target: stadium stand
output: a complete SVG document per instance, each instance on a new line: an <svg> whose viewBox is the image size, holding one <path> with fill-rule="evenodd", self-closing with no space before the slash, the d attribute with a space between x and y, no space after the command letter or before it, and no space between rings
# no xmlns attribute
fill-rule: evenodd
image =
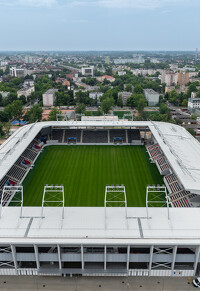
<svg viewBox="0 0 200 291"><path fill-rule="evenodd" d="M106 130L97 130L99 131L93 130L84 130L83 133L83 141L81 142L86 143L108 143L108 131Z"/></svg>
<svg viewBox="0 0 200 291"><path fill-rule="evenodd" d="M81 142L80 141L81 134L81 130L76 129L78 130L70 129L66 129L65 131L64 138L64 142L67 143L69 142L70 138L75 138L77 143Z"/></svg>
<svg viewBox="0 0 200 291"><path fill-rule="evenodd" d="M62 129L54 129L53 128L52 133L51 139L54 140L58 140L59 143L62 143L62 139L64 130Z"/></svg>
<svg viewBox="0 0 200 291"><path fill-rule="evenodd" d="M0 201L2 196L3 190L3 188L5 185L9 186L14 185L20 185L25 175L29 169L31 165L37 156L41 149L41 141L36 137L29 145L22 154L17 160L4 177L0 182ZM6 205L6 204L10 199L13 194L13 192L9 193L11 194L7 193L3 200L3 204ZM33 146L35 146L35 149L33 149ZM38 144L39 142L40 146Z"/></svg>
<svg viewBox="0 0 200 291"><path fill-rule="evenodd" d="M122 138L122 142L126 143L124 142L126 142L126 137L125 130L121 129L123 130L118 129L114 130L116 129L112 129L111 131L110 129L110 142L113 142L114 140L114 138Z"/></svg>
<svg viewBox="0 0 200 291"><path fill-rule="evenodd" d="M127 130L128 136L128 142L130 143L134 140L140 140L140 130L138 129L129 129L131 130Z"/></svg>
<svg viewBox="0 0 200 291"><path fill-rule="evenodd" d="M148 147L147 146L147 150L152 160L154 161L162 157L162 152L158 144L157 143L155 144Z"/></svg>
<svg viewBox="0 0 200 291"><path fill-rule="evenodd" d="M177 177L173 172L168 163L157 142L154 144L146 147L150 157L152 161L156 162L157 166L160 170L161 173L165 173L167 170L171 172L169 173L171 174L165 175L164 180L167 187L169 191L169 196L172 206L177 207L191 207L190 200L192 198L196 196L196 194L193 194L188 191L185 190L179 181Z"/></svg>

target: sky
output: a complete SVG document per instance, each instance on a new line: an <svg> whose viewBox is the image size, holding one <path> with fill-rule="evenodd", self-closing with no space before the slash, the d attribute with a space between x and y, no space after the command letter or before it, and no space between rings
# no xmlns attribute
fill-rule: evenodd
<svg viewBox="0 0 200 291"><path fill-rule="evenodd" d="M45 50L52 51L110 50L124 50L128 51L141 50L194 50L200 47L200 23L199 19L200 9L200 0L0 0L0 51L12 51L16 50L21 51L40 51Z"/></svg>

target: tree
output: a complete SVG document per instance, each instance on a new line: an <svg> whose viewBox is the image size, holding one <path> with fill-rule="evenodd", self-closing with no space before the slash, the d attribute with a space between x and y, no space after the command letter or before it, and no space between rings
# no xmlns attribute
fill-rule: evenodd
<svg viewBox="0 0 200 291"><path fill-rule="evenodd" d="M193 92L197 92L197 87L196 87L198 84L198 82L194 82L190 84L188 88L187 93L188 97L191 97L191 93Z"/></svg>
<svg viewBox="0 0 200 291"><path fill-rule="evenodd" d="M8 137L10 133L11 123L7 122L3 123L3 128L6 136Z"/></svg>
<svg viewBox="0 0 200 291"><path fill-rule="evenodd" d="M191 128L188 128L187 131L193 136L197 135L196 134L195 131Z"/></svg>
<svg viewBox="0 0 200 291"><path fill-rule="evenodd" d="M131 107L135 107L135 100L133 95L131 95L127 100L127 106Z"/></svg>
<svg viewBox="0 0 200 291"><path fill-rule="evenodd" d="M1 122L0 124L0 137L4 135L3 128L3 124Z"/></svg>
<svg viewBox="0 0 200 291"><path fill-rule="evenodd" d="M131 92L132 92L132 84L127 84L126 87L126 91Z"/></svg>
<svg viewBox="0 0 200 291"><path fill-rule="evenodd" d="M123 107L123 100L121 95L120 95L117 100L117 106L119 107Z"/></svg>
<svg viewBox="0 0 200 291"><path fill-rule="evenodd" d="M32 107L27 113L26 116L27 120L31 123L38 121L40 121L42 118L42 109L38 104L33 106Z"/></svg>
<svg viewBox="0 0 200 291"><path fill-rule="evenodd" d="M16 119L20 119L22 115L23 111L23 107L22 102L21 100L16 100L10 105L12 106L11 110L12 114L12 117Z"/></svg>
<svg viewBox="0 0 200 291"><path fill-rule="evenodd" d="M23 105L26 104L26 97L23 95L22 94L19 98L19 100L21 100Z"/></svg>
<svg viewBox="0 0 200 291"><path fill-rule="evenodd" d="M1 94L0 95L0 106L3 106L3 98Z"/></svg>
<svg viewBox="0 0 200 291"><path fill-rule="evenodd" d="M136 84L134 88L134 93L139 94L143 94L143 89L141 85L140 84Z"/></svg>
<svg viewBox="0 0 200 291"><path fill-rule="evenodd" d="M85 112L85 104L81 103L80 103L77 107L75 111L76 111L76 113L80 114L84 114Z"/></svg>
<svg viewBox="0 0 200 291"><path fill-rule="evenodd" d="M191 119L196 120L198 118L194 115L191 115Z"/></svg>
<svg viewBox="0 0 200 291"><path fill-rule="evenodd" d="M114 99L112 98L107 97L107 98L102 101L101 104L102 112L103 110L104 114L107 114L110 110L111 108L114 104Z"/></svg>
<svg viewBox="0 0 200 291"><path fill-rule="evenodd" d="M53 108L50 112L48 116L48 120L52 121L56 121L57 119L56 115L59 114L61 114L61 111L59 110L55 107L56 108Z"/></svg>
<svg viewBox="0 0 200 291"><path fill-rule="evenodd" d="M159 107L160 114L165 114L171 111L170 110L168 107L168 106L163 103L161 103L160 105L160 109Z"/></svg>
<svg viewBox="0 0 200 291"><path fill-rule="evenodd" d="M146 107L146 103L145 99L139 99L138 103L137 104L137 109L141 115L142 111L143 112L145 105Z"/></svg>
<svg viewBox="0 0 200 291"><path fill-rule="evenodd" d="M187 99L185 99L183 100L181 105L184 107L187 107L188 102Z"/></svg>

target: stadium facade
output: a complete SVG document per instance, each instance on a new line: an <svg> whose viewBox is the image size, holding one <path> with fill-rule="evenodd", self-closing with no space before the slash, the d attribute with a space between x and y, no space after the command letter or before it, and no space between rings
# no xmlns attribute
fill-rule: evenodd
<svg viewBox="0 0 200 291"><path fill-rule="evenodd" d="M27 125L20 128L0 147L0 193L1 197L0 220L0 275L71 275L134 276L193 276L198 272L200 260L200 213L199 209L200 201L200 144L184 128L172 124L146 121L141 122L127 121L76 121L44 122ZM23 207L23 189L21 185L43 148L53 144L67 145L72 144L99 144L145 145L151 161L155 163L164 179L166 190L167 207L151 207L147 196L146 207L127 207L126 203L121 207L100 207L65 207L61 202L60 207L45 207L44 203L39 207ZM16 192L21 192L18 206L8 206ZM160 185L148 186L157 193L164 186ZM53 191L58 188L52 186Z"/></svg>

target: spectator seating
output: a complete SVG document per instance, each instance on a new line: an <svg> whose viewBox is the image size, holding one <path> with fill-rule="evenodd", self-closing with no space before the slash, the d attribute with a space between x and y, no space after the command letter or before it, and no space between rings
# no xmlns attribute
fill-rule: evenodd
<svg viewBox="0 0 200 291"><path fill-rule="evenodd" d="M110 142L113 142L114 140L114 138L122 138L122 140L125 144L126 140L126 135L125 130L121 129L113 129L111 130L110 131Z"/></svg>
<svg viewBox="0 0 200 291"><path fill-rule="evenodd" d="M3 191L3 187L6 185L10 186L13 185L19 185L27 172L27 171L29 167L33 162L38 154L38 150L39 152L41 148L42 147L38 146L38 142L40 142L36 137L29 145L19 158L17 160L4 177L0 182L0 201L2 196ZM4 200L4 206L9 201L13 192L11 190L11 194L7 193L3 200ZM37 146L36 147L36 150L32 150L33 145Z"/></svg>
<svg viewBox="0 0 200 291"><path fill-rule="evenodd" d="M128 131L127 129L128 137L128 142L130 143L134 140L140 140L140 130L138 129L129 129Z"/></svg>
<svg viewBox="0 0 200 291"><path fill-rule="evenodd" d="M69 142L69 138L76 138L76 142L78 143L80 142L81 134L81 130L77 129L78 130L72 129L66 129L65 132L64 138L64 142L67 143Z"/></svg>
<svg viewBox="0 0 200 291"><path fill-rule="evenodd" d="M51 139L54 140L58 140L59 143L62 143L63 133L63 129L53 129L52 131L52 135Z"/></svg>
<svg viewBox="0 0 200 291"><path fill-rule="evenodd" d="M86 143L108 143L108 131L106 130L97 130L99 131L93 130L83 130L83 141L81 142Z"/></svg>

